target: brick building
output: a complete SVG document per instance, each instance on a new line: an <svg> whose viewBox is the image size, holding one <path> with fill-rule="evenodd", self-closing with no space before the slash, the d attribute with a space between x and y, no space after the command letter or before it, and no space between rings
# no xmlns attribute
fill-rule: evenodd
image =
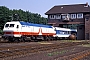
<svg viewBox="0 0 90 60"><path fill-rule="evenodd" d="M47 16L48 14L48 24L55 26L57 26L67 28L72 28L77 29L78 33L77 31L77 39L80 40L89 40L90 38L90 5L89 7L88 3L84 4L79 4L65 5L60 5L52 7L52 8L45 13Z"/></svg>

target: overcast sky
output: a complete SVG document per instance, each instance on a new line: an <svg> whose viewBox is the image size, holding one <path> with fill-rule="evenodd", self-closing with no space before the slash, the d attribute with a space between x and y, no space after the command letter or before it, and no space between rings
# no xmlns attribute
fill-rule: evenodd
<svg viewBox="0 0 90 60"><path fill-rule="evenodd" d="M10 9L21 9L25 11L29 11L33 13L37 13L44 17L46 17L45 12L46 12L51 8L56 5L63 5L76 4L85 4L87 1L90 6L90 0L0 0L0 6L5 6Z"/></svg>

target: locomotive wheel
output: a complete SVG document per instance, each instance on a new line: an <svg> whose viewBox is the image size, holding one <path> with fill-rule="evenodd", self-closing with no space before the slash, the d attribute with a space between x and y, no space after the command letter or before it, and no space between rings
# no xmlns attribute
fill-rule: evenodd
<svg viewBox="0 0 90 60"><path fill-rule="evenodd" d="M19 39L20 42L25 42L24 38L22 37L20 38Z"/></svg>
<svg viewBox="0 0 90 60"><path fill-rule="evenodd" d="M19 38L14 38L13 41L17 43L20 42Z"/></svg>
<svg viewBox="0 0 90 60"><path fill-rule="evenodd" d="M48 41L50 41L51 37L47 36L46 36L45 40Z"/></svg>
<svg viewBox="0 0 90 60"><path fill-rule="evenodd" d="M14 38L9 37L8 40L8 42L14 42Z"/></svg>

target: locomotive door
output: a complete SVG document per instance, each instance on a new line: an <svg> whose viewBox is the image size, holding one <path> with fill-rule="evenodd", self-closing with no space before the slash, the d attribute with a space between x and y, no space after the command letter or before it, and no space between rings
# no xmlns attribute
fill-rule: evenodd
<svg viewBox="0 0 90 60"><path fill-rule="evenodd" d="M16 26L18 36L20 37L21 36L20 32L21 30L19 25Z"/></svg>

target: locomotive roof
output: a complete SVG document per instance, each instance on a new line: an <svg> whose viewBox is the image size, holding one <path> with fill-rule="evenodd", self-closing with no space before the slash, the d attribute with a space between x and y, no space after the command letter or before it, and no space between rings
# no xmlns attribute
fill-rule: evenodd
<svg viewBox="0 0 90 60"><path fill-rule="evenodd" d="M56 27L55 26L56 30L68 31L76 31L77 33L77 29L73 29L65 28Z"/></svg>
<svg viewBox="0 0 90 60"><path fill-rule="evenodd" d="M20 21L20 24L23 25L31 26L42 27L48 28L52 28L53 27L49 25L37 24L26 22Z"/></svg>

